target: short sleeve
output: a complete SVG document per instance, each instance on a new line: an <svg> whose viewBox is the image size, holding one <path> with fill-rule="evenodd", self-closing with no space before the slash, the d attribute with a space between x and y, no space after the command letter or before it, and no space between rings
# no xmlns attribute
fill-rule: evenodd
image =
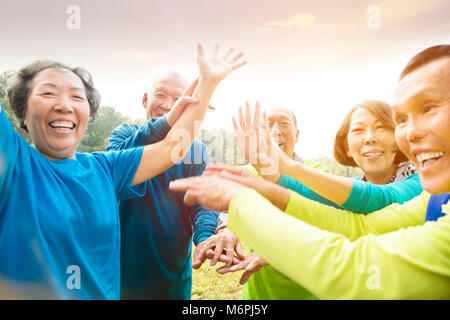
<svg viewBox="0 0 450 320"><path fill-rule="evenodd" d="M143 147L139 147L120 151L103 152L93 153L100 161L106 164L109 168L115 188L115 192L118 200L124 200L132 198L141 197L144 195L146 190L145 183L144 183L131 187L133 179L141 160L143 151Z"/></svg>

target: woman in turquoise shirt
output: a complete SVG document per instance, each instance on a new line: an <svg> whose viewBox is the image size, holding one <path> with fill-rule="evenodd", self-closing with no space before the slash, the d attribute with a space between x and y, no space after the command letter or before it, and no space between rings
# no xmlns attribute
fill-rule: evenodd
<svg viewBox="0 0 450 320"><path fill-rule="evenodd" d="M89 119L94 118L100 104L100 97L89 74L85 70L50 61L38 61L23 68L16 74L8 88L9 103L21 125L29 132L33 145L29 145L14 130L0 104L0 156L2 163L0 174L0 278L0 297L23 299L120 299L120 230L117 200L140 196L144 193L141 183L164 171L183 158L195 136L194 123L203 119L213 92L222 79L244 63L238 61L241 55L218 57L218 46L211 59L205 57L199 44L197 62L200 75L197 85L193 84L173 108L176 121L166 138L156 143L138 148L115 152L76 153L76 150L85 132ZM180 129L189 131L191 139L183 139L181 152L171 152L180 146L175 138ZM185 108L189 103L196 106Z"/></svg>
<svg viewBox="0 0 450 320"><path fill-rule="evenodd" d="M257 164L253 165L261 173L264 178L296 192L308 198L331 206L340 207L359 213L368 213L382 208L393 203L402 203L409 200L422 192L422 187L415 169L398 147L395 141L394 127L390 105L376 100L368 100L355 105L346 116L337 133L335 139L334 154L337 161L344 165L358 167L362 170L364 175L361 179L354 179L326 173L313 169L286 156L273 139L259 139L269 146L261 145L259 150L270 150L263 154L254 155L246 154L247 159L260 159L264 162L271 164L269 168ZM259 121L259 105L255 109L254 119L252 124L249 107L244 118L240 112L240 128L235 124L235 128L238 137L243 135L238 133L251 128L269 136L268 129L270 125L267 120ZM208 168L221 170L224 166L211 166ZM274 163L278 163L278 168L275 167Z"/></svg>

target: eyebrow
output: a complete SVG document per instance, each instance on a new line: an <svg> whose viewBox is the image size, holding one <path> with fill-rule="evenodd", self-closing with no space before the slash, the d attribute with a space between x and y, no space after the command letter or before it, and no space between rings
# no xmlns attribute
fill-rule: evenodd
<svg viewBox="0 0 450 320"><path fill-rule="evenodd" d="M56 85L53 83L46 82L48 83L43 83L38 85L38 87L44 86L48 86L53 88L56 89L57 89L57 85ZM79 90L84 91L84 88L76 87L71 87L70 90Z"/></svg>

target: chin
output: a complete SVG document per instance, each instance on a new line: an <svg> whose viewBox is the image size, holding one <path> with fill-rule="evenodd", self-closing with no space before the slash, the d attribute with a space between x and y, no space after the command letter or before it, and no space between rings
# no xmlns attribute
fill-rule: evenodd
<svg viewBox="0 0 450 320"><path fill-rule="evenodd" d="M444 181L446 180L439 177L434 178L436 179L431 179L423 176L423 175L419 173L420 178L423 189L431 194L436 195L450 192L450 183Z"/></svg>

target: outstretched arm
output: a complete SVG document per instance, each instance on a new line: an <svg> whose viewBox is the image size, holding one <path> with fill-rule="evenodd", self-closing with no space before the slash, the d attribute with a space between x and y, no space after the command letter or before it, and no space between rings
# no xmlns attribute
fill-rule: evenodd
<svg viewBox="0 0 450 320"><path fill-rule="evenodd" d="M141 183L166 170L183 158L189 149L204 117L213 93L219 82L234 70L244 65L245 61L238 61L242 56L242 52L230 58L231 50L221 57L218 56L219 46L215 47L212 58L205 58L201 45L197 46L197 63L199 71L199 77L198 84L194 92L193 97L199 103L194 108L187 107L169 132L165 139L157 143L144 147L142 158L133 180L132 186Z"/></svg>
<svg viewBox="0 0 450 320"><path fill-rule="evenodd" d="M325 231L288 216L275 208L257 193L249 190L234 197L229 209L229 226L232 231L256 251L271 265L322 299L448 299L450 284L450 248L448 244L450 240L450 217L446 216L435 222L384 234L380 236L368 235L353 242L341 235Z"/></svg>

